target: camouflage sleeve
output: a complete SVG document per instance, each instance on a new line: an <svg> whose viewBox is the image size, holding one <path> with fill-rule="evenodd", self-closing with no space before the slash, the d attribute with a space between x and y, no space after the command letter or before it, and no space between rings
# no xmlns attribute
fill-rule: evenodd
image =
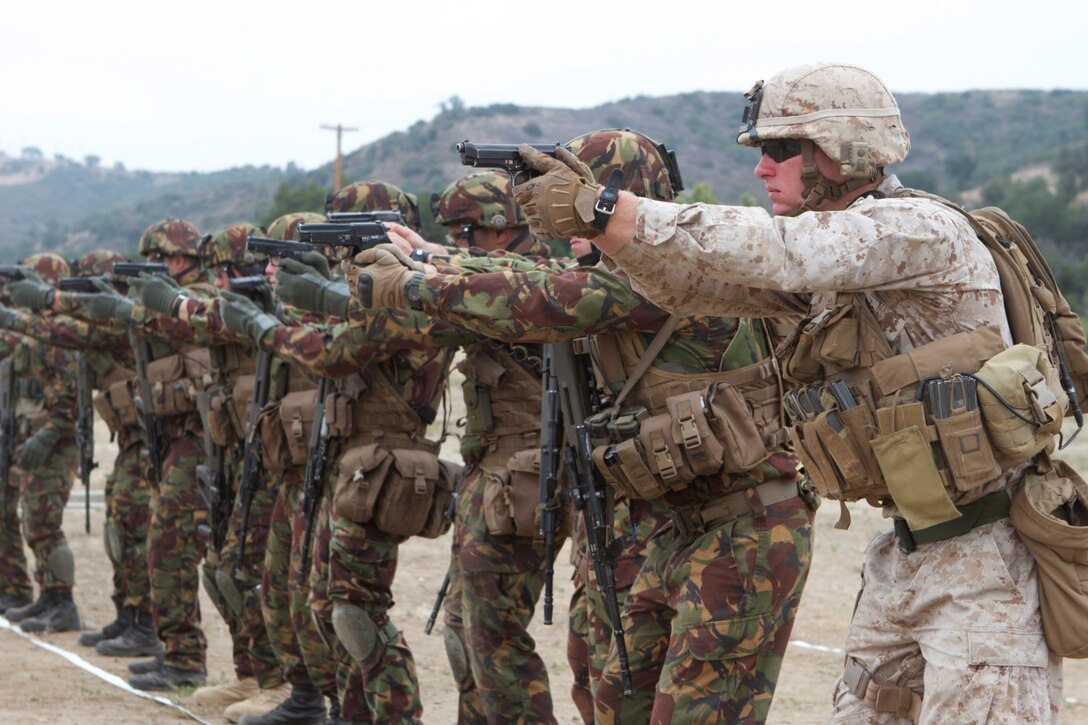
<svg viewBox="0 0 1088 725"><path fill-rule="evenodd" d="M128 346L127 326L119 323L105 322L91 322L64 315L38 315L19 312L11 320L10 328L49 345L76 350L95 349L109 349L119 346Z"/></svg>
<svg viewBox="0 0 1088 725"><path fill-rule="evenodd" d="M187 299L182 302L182 309L187 317L186 321L191 329L194 342L201 345L218 345L235 343L252 347L256 344L250 337L230 331L224 324L220 312L218 296L204 299Z"/></svg>
<svg viewBox="0 0 1088 725"><path fill-rule="evenodd" d="M61 437L73 436L75 432L75 421L77 417L77 394L76 390L77 372L77 352L47 345L36 345L35 350L35 365L41 365L49 384L48 389L44 391L46 408L50 414L43 428L54 431Z"/></svg>
<svg viewBox="0 0 1088 725"><path fill-rule="evenodd" d="M420 292L424 312L480 334L506 341L544 342L609 331L652 331L658 329L668 314L637 295L626 280L600 267L553 271L538 269L526 271L494 271L485 273L432 276Z"/></svg>
<svg viewBox="0 0 1088 725"><path fill-rule="evenodd" d="M363 307L353 295L348 302L348 324L363 331L362 335L372 343L391 343L400 349L457 347L474 341L473 334L448 322L436 320L416 310L368 309Z"/></svg>
<svg viewBox="0 0 1088 725"><path fill-rule="evenodd" d="M15 349L24 337L16 331L0 330L0 359L6 358L14 353Z"/></svg>

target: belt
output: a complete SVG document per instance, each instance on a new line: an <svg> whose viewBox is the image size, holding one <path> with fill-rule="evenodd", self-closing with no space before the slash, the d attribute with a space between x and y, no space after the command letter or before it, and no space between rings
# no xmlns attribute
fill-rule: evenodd
<svg viewBox="0 0 1088 725"><path fill-rule="evenodd" d="M843 682L855 696L866 703L877 712L892 713L899 718L909 718L913 724L918 722L922 703L922 695L908 688L874 680L870 672L855 657L848 657L842 678Z"/></svg>
<svg viewBox="0 0 1088 725"><path fill-rule="evenodd" d="M962 515L958 518L932 526L912 531L904 519L894 519L894 530L900 546L907 553L913 552L919 544L924 544L947 539L964 534L979 526L999 520L1008 516L1011 504L1008 494L1003 489L985 496L971 503L956 507Z"/></svg>
<svg viewBox="0 0 1088 725"><path fill-rule="evenodd" d="M775 480L732 493L696 508L688 508L673 510L672 517L674 527L680 535L686 538L709 529L712 525L737 518L753 511L748 496L748 491L754 491L764 507L783 502L799 496L798 482L794 480L787 481Z"/></svg>

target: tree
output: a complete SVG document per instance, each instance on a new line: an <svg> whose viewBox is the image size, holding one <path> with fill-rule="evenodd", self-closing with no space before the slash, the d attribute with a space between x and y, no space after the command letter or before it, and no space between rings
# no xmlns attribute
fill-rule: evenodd
<svg viewBox="0 0 1088 725"><path fill-rule="evenodd" d="M285 181L279 184L274 194L272 204L260 221L261 226L267 227L272 221L285 214L306 211L320 213L324 213L326 196L330 192L330 188L322 187L312 180L303 186L292 186Z"/></svg>
<svg viewBox="0 0 1088 725"><path fill-rule="evenodd" d="M87 168L93 169L98 167L100 163L101 159L98 155L90 154L84 156L84 162Z"/></svg>
<svg viewBox="0 0 1088 725"><path fill-rule="evenodd" d="M41 160L45 157L39 147L29 146L23 148L21 151L21 157L25 160Z"/></svg>

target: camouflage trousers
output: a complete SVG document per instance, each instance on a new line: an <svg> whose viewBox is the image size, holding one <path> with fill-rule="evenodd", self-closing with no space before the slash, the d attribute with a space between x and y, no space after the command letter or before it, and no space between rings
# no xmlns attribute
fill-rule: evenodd
<svg viewBox="0 0 1088 725"><path fill-rule="evenodd" d="M20 480L13 467L9 472L7 485L2 492L3 519L0 523L0 593L16 595L25 599L32 598L33 589L29 575L21 529L19 510L20 502Z"/></svg>
<svg viewBox="0 0 1088 725"><path fill-rule="evenodd" d="M360 524L335 515L332 520L328 562L328 597L334 608L340 603L356 605L365 612L374 635L374 642L368 653L360 659L350 657L346 669L342 661L337 673L338 689L341 695L343 718L348 719L343 700L351 692L363 692L366 714L374 723L419 723L422 716L422 706L413 656L403 635L392 622L388 613L393 605L391 586L396 572L398 547L405 537L386 534L370 524Z"/></svg>
<svg viewBox="0 0 1088 725"><path fill-rule="evenodd" d="M1062 660L1049 652L1042 632L1035 562L1006 517L946 540L920 545L911 553L903 552L891 530L877 535L866 550L862 588L846 640L847 657L865 668L877 684L907 688L921 698L919 723L958 722L1036 724L1058 722L1062 705ZM831 723L904 723L892 712L879 712L851 692L841 678L836 682Z"/></svg>
<svg viewBox="0 0 1088 725"><path fill-rule="evenodd" d="M161 482L153 489L151 501L151 516L148 540L148 557L151 609L158 636L165 645L165 665L188 671L203 670L205 665L206 639L200 625L199 592L199 566L203 548L197 537L197 528L206 522L207 512L199 491L196 466L204 460L203 442L193 435L184 435L172 440L164 458Z"/></svg>
<svg viewBox="0 0 1088 725"><path fill-rule="evenodd" d="M613 624L608 617L604 596L600 590L595 570L585 552L584 521L579 517L576 528L578 536L574 577L576 585L572 598L568 639L568 660L575 676L572 694L585 723L593 723L593 701L611 648ZM622 611L629 592L644 564L648 541L671 522L670 507L661 501L620 500L615 502L613 513L613 537L622 544L613 564L617 603Z"/></svg>
<svg viewBox="0 0 1088 725"><path fill-rule="evenodd" d="M130 607L141 612L150 612L150 588L147 555L147 544L150 510L151 488L145 477L139 455L142 444L137 440L120 449L114 463L113 471L106 479L105 491L106 521L104 532L107 553L113 567L114 603L122 607Z"/></svg>
<svg viewBox="0 0 1088 725"><path fill-rule="evenodd" d="M16 466L12 467L10 475L18 482L20 489L24 537L35 558L34 578L41 591L69 591L74 583L71 554L62 526L64 508L70 495L78 462L78 450L74 438L62 438L56 444L44 463L32 471L25 471ZM59 550L66 550L67 556L57 556ZM67 565L59 560L68 559Z"/></svg>
<svg viewBox="0 0 1088 725"><path fill-rule="evenodd" d="M232 653L236 674L239 679L255 678L262 689L268 689L283 683L283 673L270 640L262 614L260 588L263 564L276 492L262 478L252 495L247 522L241 496L236 496L228 524L226 539L216 561L219 574L218 581L229 581L239 596L240 609L233 611L228 601L222 610L232 638ZM241 532L245 530L245 552L243 561L238 561L241 554Z"/></svg>
<svg viewBox="0 0 1088 725"><path fill-rule="evenodd" d="M336 696L336 662L317 629L308 603L310 576L298 577L305 523L302 501L302 469L292 468L276 475L270 486L278 491L272 512L261 580L261 608L270 642L286 680L293 684L310 683L325 695Z"/></svg>
<svg viewBox="0 0 1088 725"><path fill-rule="evenodd" d="M624 630L635 694L624 697L616 646L612 646L595 698L597 721L610 723L737 722L765 722L811 560L813 511L799 496L765 508L753 490L746 494L753 511L684 536L673 526L666 526L648 541L644 563L629 592L624 611Z"/></svg>
<svg viewBox="0 0 1088 725"><path fill-rule="evenodd" d="M332 537L332 523L330 519L331 497L327 489L322 497L313 528L313 538L311 546L310 590L309 601L313 621L323 640L332 652L332 667L335 673L336 691L340 701L342 719L362 723L373 723L365 694L360 687L350 686L349 677L354 661L336 637L332 624L333 601L330 597L330 549Z"/></svg>
<svg viewBox="0 0 1088 725"><path fill-rule="evenodd" d="M546 666L538 654L528 628L544 584L544 543L531 538L489 534L484 515L484 488L488 470L479 466L471 468L463 479L457 501L450 571L451 588L445 601L446 648L459 690L459 723L555 722ZM563 542L559 538L554 549L559 550Z"/></svg>

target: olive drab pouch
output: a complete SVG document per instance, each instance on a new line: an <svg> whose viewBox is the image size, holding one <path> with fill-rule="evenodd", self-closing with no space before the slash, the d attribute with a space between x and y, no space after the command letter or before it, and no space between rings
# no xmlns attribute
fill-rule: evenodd
<svg viewBox="0 0 1088 725"><path fill-rule="evenodd" d="M1027 460L1048 446L1061 431L1065 409L1068 404L1068 398L1057 381L1057 374L1044 351L1030 345L1016 344L989 359L974 376L980 383L977 393L982 418L1002 464L1007 467Z"/></svg>
<svg viewBox="0 0 1088 725"><path fill-rule="evenodd" d="M504 467L486 472L483 497L485 521L490 534L501 536L536 537L540 534L540 448L535 448L517 452L511 456Z"/></svg>
<svg viewBox="0 0 1088 725"><path fill-rule="evenodd" d="M1088 657L1088 484L1064 461L1052 460L1053 467L1044 474L1032 469L1027 473L1019 490L1014 494L1010 510L1010 520L1037 563L1040 607L1044 633L1050 650L1059 656L1079 659Z"/></svg>
<svg viewBox="0 0 1088 725"><path fill-rule="evenodd" d="M278 416L289 454L290 465L302 465L307 462L308 448L314 423L317 389L307 389L286 394L280 401L278 408Z"/></svg>
<svg viewBox="0 0 1088 725"><path fill-rule="evenodd" d="M256 418L254 436L261 444L261 464L264 469L275 472L279 472L296 465L302 465L306 460L296 463L293 452L289 444L284 425L281 420L281 401L276 401L263 407L258 413Z"/></svg>
<svg viewBox="0 0 1088 725"><path fill-rule="evenodd" d="M153 411L157 416L166 417L185 415L196 411L195 390L186 374L184 358L180 355L175 354L151 361L146 368L151 390Z"/></svg>
<svg viewBox="0 0 1088 725"><path fill-rule="evenodd" d="M397 536L415 536L433 530L435 511L441 512L443 501L449 503L449 489L440 487L441 467L437 455L431 451L415 449L387 449L377 444L368 444L350 449L339 458L337 469L337 484L332 506L335 514L358 523L371 523L383 532Z"/></svg>

